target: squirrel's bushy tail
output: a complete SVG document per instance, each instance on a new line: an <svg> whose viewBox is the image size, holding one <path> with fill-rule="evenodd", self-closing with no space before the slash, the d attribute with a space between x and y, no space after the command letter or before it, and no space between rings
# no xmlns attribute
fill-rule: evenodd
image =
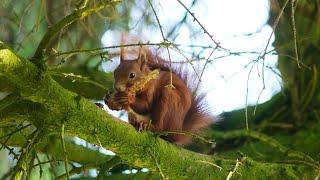
<svg viewBox="0 0 320 180"><path fill-rule="evenodd" d="M181 145L186 145L191 143L192 139L196 140L198 139L194 137L199 135L199 133L209 127L209 125L215 122L216 118L210 112L208 106L209 105L205 103L205 93L200 93L198 88L196 86L195 82L199 82L194 78L197 77L193 74L189 72L188 74L186 70L177 70L179 71L174 71L177 75L181 77L187 85L190 90L192 94L192 99L191 106L184 119L182 132L183 131L185 135L176 135L174 138L175 143Z"/></svg>
<svg viewBox="0 0 320 180"><path fill-rule="evenodd" d="M184 145L189 144L194 136L201 132L202 130L207 129L209 125L213 123L215 118L208 112L207 108L204 107L204 97L206 96L200 94L200 95L195 92L193 94L191 106L186 116L185 117L183 125L183 132L187 133L185 134L187 135L180 135L175 137L175 140L177 144Z"/></svg>
<svg viewBox="0 0 320 180"><path fill-rule="evenodd" d="M151 69L160 69L164 71L170 71L170 69L186 83L188 87L192 94L192 101L191 106L184 119L182 132L178 132L174 135L169 135L168 140L177 144L181 145L185 145L190 143L193 136L197 134L202 130L206 128L216 120L214 116L210 114L209 109L204 101L205 93L200 93L197 87L198 83L197 77L195 73L180 65L179 67L174 66L172 67L169 66L169 62L158 56L157 54L153 53L148 49L144 49L144 52L148 60L148 64Z"/></svg>

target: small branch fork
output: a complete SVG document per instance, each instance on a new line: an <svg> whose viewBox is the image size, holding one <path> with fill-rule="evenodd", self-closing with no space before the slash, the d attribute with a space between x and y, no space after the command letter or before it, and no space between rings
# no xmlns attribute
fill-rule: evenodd
<svg viewBox="0 0 320 180"><path fill-rule="evenodd" d="M232 171L230 171L226 179L226 180L230 180L235 173L237 173L237 171L242 162L247 158L245 157L244 157L240 160L238 160L237 158L236 163Z"/></svg>

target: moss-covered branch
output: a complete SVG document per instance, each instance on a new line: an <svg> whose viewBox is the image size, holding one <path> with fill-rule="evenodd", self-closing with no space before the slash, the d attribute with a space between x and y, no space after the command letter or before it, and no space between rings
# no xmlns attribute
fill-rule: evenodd
<svg viewBox="0 0 320 180"><path fill-rule="evenodd" d="M24 100L30 101L38 107L30 106L24 107L28 110L24 111L26 119L46 134L60 134L62 124L64 124L66 135L73 136L77 136L89 142L96 144L101 141L102 146L113 151L128 164L137 167L146 167L153 171L158 171L165 177L176 179L188 178L211 179L225 179L235 165L237 161L224 159L214 156L209 156L191 152L168 143L148 132L139 133L131 126L109 115L101 109L97 108L94 104L78 95L64 89L45 72L40 73L36 66L26 60L19 58L10 50L0 43L0 81L4 81L14 92L19 93ZM241 173L241 178L247 179L253 176L258 175L262 177L268 177L272 171L272 177L292 177L292 172L299 172L307 168L302 165L287 165L272 163L264 163L254 161L247 157L237 168L237 172ZM212 164L222 167L221 171Z"/></svg>

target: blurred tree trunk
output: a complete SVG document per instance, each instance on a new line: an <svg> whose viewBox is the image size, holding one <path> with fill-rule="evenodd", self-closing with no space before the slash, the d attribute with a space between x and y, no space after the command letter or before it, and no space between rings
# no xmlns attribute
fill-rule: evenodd
<svg viewBox="0 0 320 180"><path fill-rule="evenodd" d="M320 159L319 155L320 143L318 139L320 136L320 87L319 83L320 59L320 2L304 0L302 1L280 0L272 0L271 2L269 25L275 28L275 41L274 45L279 58L278 63L279 70L281 73L283 84L283 90L267 102L261 104L256 107L252 106L242 109L222 114L223 121L215 126L211 136L217 138L217 147L214 152L218 152L236 157L237 151L258 159L282 161L292 161L288 158L272 154L273 150L267 148L260 138L248 132L243 131L238 129L245 129L245 112L247 109L249 116L249 124L250 130L254 130L268 134L274 139L292 150L298 150L307 154L317 161ZM319 174L315 173L313 177L319 177ZM260 141L250 141L250 139L255 139ZM279 24L277 21L280 14ZM316 168L320 168L318 164Z"/></svg>
<svg viewBox="0 0 320 180"><path fill-rule="evenodd" d="M275 46L279 55L279 69L281 73L285 91L290 103L288 106L288 111L291 111L290 116L286 117L292 123L299 127L304 127L311 121L315 121L317 116L319 115L320 100L319 77L320 64L319 60L320 54L320 6L319 1L311 1L305 0L303 1L296 1L292 5L292 0L287 4L278 26L276 27L275 36L276 37ZM269 23L272 25L280 12L281 8L285 5L286 0L282 0L278 1L273 1L271 8L271 17Z"/></svg>

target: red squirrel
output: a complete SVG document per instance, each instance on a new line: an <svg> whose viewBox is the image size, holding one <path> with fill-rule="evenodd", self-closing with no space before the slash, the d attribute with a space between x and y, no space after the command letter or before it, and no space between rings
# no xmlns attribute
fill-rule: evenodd
<svg viewBox="0 0 320 180"><path fill-rule="evenodd" d="M124 107L130 107L133 111L141 116L136 116L129 113L129 123L139 130L143 130L148 129L154 132L169 132L168 135L162 138L170 142L180 145L185 145L191 143L191 138L189 133L197 133L208 126L213 122L213 118L205 109L202 105L203 96L197 94L193 87L196 82L187 82L186 73L180 70L170 69L169 63L157 55L154 55L149 49L145 49L142 56L139 50L138 58L133 60L126 60L123 56L122 49L120 53L120 65L115 69L114 74L115 81L114 86L116 92L112 99L108 94L104 100L111 110L127 109ZM132 96L128 96L127 91L133 84L155 69L159 69L159 74L157 78L149 81L142 90ZM146 116L151 119L151 123L146 120Z"/></svg>

